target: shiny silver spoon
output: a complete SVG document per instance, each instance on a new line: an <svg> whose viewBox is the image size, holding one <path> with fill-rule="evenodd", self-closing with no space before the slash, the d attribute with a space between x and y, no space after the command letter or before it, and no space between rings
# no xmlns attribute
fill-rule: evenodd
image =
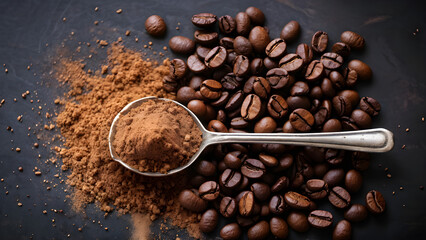
<svg viewBox="0 0 426 240"><path fill-rule="evenodd" d="M186 169L194 163L206 147L213 144L234 143L267 143L319 147L356 151L367 152L386 152L391 150L394 146L393 133L386 129L378 128L365 130L338 132L310 133L230 133L212 132L207 130L195 114L186 107L178 102L169 99L153 97L146 97L134 101L125 106L115 117L111 126L108 139L110 153L113 159L121 164L128 169L139 174L150 177L158 177L167 176L178 173ZM201 131L203 140L197 152L192 157L186 165L171 170L165 174L157 172L142 172L133 168L121 160L116 153L112 143L116 132L116 125L121 115L125 114L131 109L139 106L144 102L149 100L162 101L170 101L180 106L189 113Z"/></svg>

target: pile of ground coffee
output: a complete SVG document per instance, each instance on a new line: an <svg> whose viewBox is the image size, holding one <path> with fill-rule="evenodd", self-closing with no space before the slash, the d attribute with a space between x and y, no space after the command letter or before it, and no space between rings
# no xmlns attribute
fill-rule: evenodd
<svg viewBox="0 0 426 240"><path fill-rule="evenodd" d="M185 165L198 150L202 139L202 133L187 111L173 102L149 100L130 110L121 116L116 126L116 132L113 144L115 150L120 158L132 167L143 172L157 172L166 173L170 170Z"/></svg>

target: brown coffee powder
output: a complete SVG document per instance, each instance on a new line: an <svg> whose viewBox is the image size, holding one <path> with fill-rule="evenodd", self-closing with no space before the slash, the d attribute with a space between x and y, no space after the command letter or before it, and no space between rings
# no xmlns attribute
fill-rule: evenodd
<svg viewBox="0 0 426 240"><path fill-rule="evenodd" d="M97 202L103 211L111 211L115 208L121 213L149 213L151 221L162 215L171 219L174 224L188 229L190 234L196 237L200 237L197 223L197 215L187 212L181 208L176 198L181 190L185 185L186 179L180 176L175 176L173 180L161 181L148 180L124 168L110 157L108 149L108 134L111 123L114 117L125 105L134 100L147 96L174 98L174 96L163 91L161 79L169 72L167 62L159 66L152 62L143 60L141 53L128 50L116 44L110 44L108 52L108 65L92 74L85 72L83 63L64 58L57 64L55 69L57 81L69 85L69 91L63 100L64 106L57 118L57 124L65 140L64 147L60 152L63 163L62 170L70 170L67 183L73 186L73 203L76 208L80 208L91 202Z"/></svg>
<svg viewBox="0 0 426 240"><path fill-rule="evenodd" d="M192 156L197 152L201 143L201 132L187 111L173 102L149 100L121 115L119 120L116 124L116 132L113 144L114 148L120 159L134 168L144 172L157 172L166 173L170 170L182 166L187 163Z"/></svg>

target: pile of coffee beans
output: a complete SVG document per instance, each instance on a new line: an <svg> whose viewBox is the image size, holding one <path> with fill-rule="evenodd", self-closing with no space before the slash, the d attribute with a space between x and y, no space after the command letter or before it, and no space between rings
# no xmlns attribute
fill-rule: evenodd
<svg viewBox="0 0 426 240"><path fill-rule="evenodd" d="M361 97L354 88L359 81L369 81L373 75L370 66L359 60L348 60L350 52L364 49L365 39L355 32L346 31L341 34L341 41L332 45L326 32L316 31L310 43L294 44L295 52L289 52L288 48L298 37L302 29L297 21L291 21L283 27L280 38L271 39L267 28L263 26L266 16L258 8L250 7L244 12L240 12L234 17L227 15L219 17L210 13L195 14L191 20L197 28L192 39L181 36L172 37L169 42L170 49L175 53L186 55L186 59L171 60L170 75L164 78L164 88L168 91L177 91L177 100L185 105L204 121L209 131L237 133L247 132L264 133L326 132L365 129L371 126L373 118L378 115L381 109L379 102L371 97ZM352 203L351 195L361 191L363 179L362 172L368 169L371 157L366 153L311 147L298 147L275 144L222 144L208 149L197 163L191 182L193 188L181 191L180 202L184 208L200 213L200 229L204 232L215 231L220 215L232 222L220 229L220 236L224 239L239 239L245 231L249 239L264 239L271 236L282 239L287 237L290 229L299 232L308 231L311 227L323 229L334 227L333 239L351 239L352 223L364 220L370 214L381 214L385 209L385 200L380 192L374 190L367 192L365 203ZM337 221L329 211L317 209L317 203L327 201L337 209L343 211L345 220Z"/></svg>

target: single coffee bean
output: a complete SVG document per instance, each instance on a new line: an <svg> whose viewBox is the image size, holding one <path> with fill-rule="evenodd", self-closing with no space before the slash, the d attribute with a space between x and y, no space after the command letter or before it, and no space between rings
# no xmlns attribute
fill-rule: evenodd
<svg viewBox="0 0 426 240"><path fill-rule="evenodd" d="M257 25L263 25L265 21L265 16L263 12L258 8L251 6L252 7L248 7L245 11L249 17L252 24Z"/></svg>
<svg viewBox="0 0 426 240"><path fill-rule="evenodd" d="M246 56L242 55L238 55L234 62L233 69L233 73L238 77L242 77L246 76L249 72L250 68L249 67L250 62L248 58Z"/></svg>
<svg viewBox="0 0 426 240"><path fill-rule="evenodd" d="M221 91L221 96L219 98L209 104L212 106L215 107L223 107L228 101L230 96L229 93L230 92L224 91L222 93Z"/></svg>
<svg viewBox="0 0 426 240"><path fill-rule="evenodd" d="M286 204L284 199L282 195L275 195L270 199L269 206L270 212L277 215L280 215L284 213L286 209Z"/></svg>
<svg viewBox="0 0 426 240"><path fill-rule="evenodd" d="M239 90L233 94L229 99L226 105L225 106L225 110L228 111L232 111L237 109L241 106L243 102L245 97L243 91L241 90Z"/></svg>
<svg viewBox="0 0 426 240"><path fill-rule="evenodd" d="M221 187L222 190L222 188L227 191L232 191L238 188L240 185L242 181L242 175L238 172L231 169L227 169L220 175L219 182L219 183Z"/></svg>
<svg viewBox="0 0 426 240"><path fill-rule="evenodd" d="M232 223L225 225L220 231L220 237L224 239L225 240L239 240L242 234L242 230L240 226L236 223Z"/></svg>
<svg viewBox="0 0 426 240"><path fill-rule="evenodd" d="M256 26L250 31L249 38L248 38L253 47L254 51L259 54L261 54L265 52L265 49L268 44L269 44L270 40L269 34L265 28L260 26Z"/></svg>
<svg viewBox="0 0 426 240"><path fill-rule="evenodd" d="M207 233L214 231L217 226L219 218L219 214L218 214L217 210L213 209L209 209L202 214L201 217L199 224L199 228L202 232Z"/></svg>
<svg viewBox="0 0 426 240"><path fill-rule="evenodd" d="M207 69L207 68L203 61L201 61L196 55L192 55L188 57L187 62L188 67L192 72L197 74L198 73L202 73L206 71Z"/></svg>
<svg viewBox="0 0 426 240"><path fill-rule="evenodd" d="M248 127L250 123L245 120L241 117L235 117L237 118L233 118L230 123L231 127L237 129L244 129Z"/></svg>
<svg viewBox="0 0 426 240"><path fill-rule="evenodd" d="M367 81L371 79L372 77L372 71L370 67L365 63L359 60L355 59L353 60L351 60L348 64L348 68L356 71L360 80Z"/></svg>
<svg viewBox="0 0 426 240"><path fill-rule="evenodd" d="M181 59L173 59L170 63L170 74L173 78L178 79L184 78L186 74L188 70L188 68L186 62Z"/></svg>
<svg viewBox="0 0 426 240"><path fill-rule="evenodd" d="M286 100L287 103L289 107L289 110L293 111L293 110L301 108L306 110L310 110L311 108L311 103L309 97L305 96L289 96Z"/></svg>
<svg viewBox="0 0 426 240"><path fill-rule="evenodd" d="M321 61L315 60L308 65L308 66L305 73L305 79L311 82L313 82L320 79L323 76L324 72L324 66Z"/></svg>
<svg viewBox="0 0 426 240"><path fill-rule="evenodd" d="M254 124L254 132L257 133L273 133L275 130L277 126L277 124L274 119L268 116L266 117L264 117Z"/></svg>
<svg viewBox="0 0 426 240"><path fill-rule="evenodd" d="M341 119L342 129L345 131L352 131L359 130L359 129L355 122L352 118L346 116L342 116Z"/></svg>
<svg viewBox="0 0 426 240"><path fill-rule="evenodd" d="M352 163L352 165L356 170L361 171L365 171L369 168L370 162L370 156L368 153L362 152L353 152L351 157Z"/></svg>
<svg viewBox="0 0 426 240"><path fill-rule="evenodd" d="M246 36L248 35L250 31L250 27L251 23L250 18L248 14L244 12L238 12L235 18L236 24L236 28L237 34L242 36Z"/></svg>
<svg viewBox="0 0 426 240"><path fill-rule="evenodd" d="M363 178L360 172L356 170L352 169L346 173L345 180L345 185L346 189L350 192L357 192L361 189L362 185Z"/></svg>
<svg viewBox="0 0 426 240"><path fill-rule="evenodd" d="M313 52L312 48L308 45L304 43L302 43L297 46L296 53L298 55L303 59L303 63L306 64L307 64L311 62L313 58Z"/></svg>
<svg viewBox="0 0 426 240"><path fill-rule="evenodd" d="M358 92L354 90L347 90L349 89L341 91L336 95L341 96L343 96L349 99L352 107L356 107L358 104L360 100L360 98Z"/></svg>
<svg viewBox="0 0 426 240"><path fill-rule="evenodd" d="M342 72L343 78L344 76L345 85L349 87L354 87L356 84L358 80L358 75L356 71L352 69L347 68L343 68L345 69Z"/></svg>
<svg viewBox="0 0 426 240"><path fill-rule="evenodd" d="M262 153L260 153L259 156L259 160L262 161L263 164L268 167L274 167L278 165L278 159L273 156Z"/></svg>
<svg viewBox="0 0 426 240"><path fill-rule="evenodd" d="M262 58L255 58L251 61L250 66L250 70L251 74L256 76L261 75L263 75L263 73L265 69Z"/></svg>
<svg viewBox="0 0 426 240"><path fill-rule="evenodd" d="M224 161L227 167L230 168L235 169L239 169L244 161L247 159L247 155L239 151L235 151L227 153L224 159Z"/></svg>
<svg viewBox="0 0 426 240"><path fill-rule="evenodd" d="M185 105L187 105L189 101L195 99L195 90L192 88L187 86L183 86L185 87L182 87L177 91L176 98L177 101Z"/></svg>
<svg viewBox="0 0 426 240"><path fill-rule="evenodd" d="M319 107L319 108L315 114L314 115L315 121L315 125L317 126L321 126L330 118L332 110L331 101L327 100L324 100Z"/></svg>
<svg viewBox="0 0 426 240"><path fill-rule="evenodd" d="M197 46L195 53L199 58L199 59L204 60L207 55L211 50L211 48L206 47L199 45L201 46Z"/></svg>
<svg viewBox="0 0 426 240"><path fill-rule="evenodd" d="M276 119L280 119L284 117L287 114L288 110L288 105L285 100L284 98L279 95L272 95L269 100L267 106L268 112L272 117Z"/></svg>
<svg viewBox="0 0 426 240"><path fill-rule="evenodd" d="M385 210L386 204L385 200L383 196L379 191L375 190L372 190L368 192L366 196L366 203L367 209L371 212L375 214L379 214L384 212Z"/></svg>
<svg viewBox="0 0 426 240"><path fill-rule="evenodd" d="M236 23L233 17L229 16L230 15L227 15L220 17L218 23L220 31L224 34L230 34L234 31L236 27Z"/></svg>
<svg viewBox="0 0 426 240"><path fill-rule="evenodd" d="M171 50L175 53L179 54L188 55L193 53L195 48L195 42L192 40L186 37L182 36L173 36L169 41L169 46Z"/></svg>
<svg viewBox="0 0 426 240"><path fill-rule="evenodd" d="M275 193L280 192L285 190L289 187L290 181L286 176L281 176L283 177L278 178L276 182L272 185L271 190L271 192Z"/></svg>
<svg viewBox="0 0 426 240"><path fill-rule="evenodd" d="M249 240L260 240L265 239L269 236L270 232L270 227L268 222L264 220L259 222L253 226L249 228L247 232L247 236Z"/></svg>
<svg viewBox="0 0 426 240"><path fill-rule="evenodd" d="M364 38L360 35L354 32L350 31L346 31L342 33L340 37L341 41L341 42L345 43L351 47L353 49L359 50L364 48L365 44L365 42Z"/></svg>
<svg viewBox="0 0 426 240"><path fill-rule="evenodd" d="M209 122L215 118L217 113L216 114L216 110L209 104L207 104L206 107L206 114L203 119L204 121Z"/></svg>
<svg viewBox="0 0 426 240"><path fill-rule="evenodd" d="M241 87L244 80L243 78L238 77L232 72L231 72L227 74L221 79L221 83L224 89L231 91L233 91Z"/></svg>
<svg viewBox="0 0 426 240"><path fill-rule="evenodd" d="M238 36L234 39L233 46L234 50L237 54L242 55L249 56L252 54L253 50L253 49L252 45L248 39L243 36Z"/></svg>
<svg viewBox="0 0 426 240"><path fill-rule="evenodd" d="M329 75L329 78L332 82L335 89L344 89L346 86L345 78L344 77L340 72L336 71L331 71Z"/></svg>
<svg viewBox="0 0 426 240"><path fill-rule="evenodd" d="M270 195L270 188L267 184L259 182L255 182L257 183L253 183L250 187L250 190L253 192L254 196L259 202L263 202L269 199Z"/></svg>
<svg viewBox="0 0 426 240"><path fill-rule="evenodd" d="M379 113L381 109L381 105L380 104L376 99L369 97L363 97L360 102L359 105L360 105L360 109L364 111L370 115L371 116L377 116Z"/></svg>
<svg viewBox="0 0 426 240"><path fill-rule="evenodd" d="M328 194L328 185L324 180L318 179L311 179L306 182L306 187L308 191L309 189L308 195L310 198L316 200L325 198Z"/></svg>
<svg viewBox="0 0 426 240"><path fill-rule="evenodd" d="M148 17L145 22L145 27L146 31L152 36L157 37L165 36L163 35L166 33L167 27L165 21L160 16L156 15L151 15L153 16Z"/></svg>
<svg viewBox="0 0 426 240"><path fill-rule="evenodd" d="M336 132L341 131L342 127L342 126L339 120L335 119L329 119L324 123L322 131L325 132Z"/></svg>
<svg viewBox="0 0 426 240"><path fill-rule="evenodd" d="M300 32L300 24L296 21L292 20L284 26L280 34L280 38L286 41L287 42L291 42L293 41L299 36Z"/></svg>
<svg viewBox="0 0 426 240"><path fill-rule="evenodd" d="M336 42L332 47L332 52L336 53L342 56L343 57L348 57L350 54L350 48L346 43L340 42Z"/></svg>
<svg viewBox="0 0 426 240"><path fill-rule="evenodd" d="M223 198L222 199L220 203L220 210L219 210L222 215L227 218L235 216L235 215L237 211L237 207L235 199L227 196Z"/></svg>
<svg viewBox="0 0 426 240"><path fill-rule="evenodd" d="M304 62L302 58L299 55L292 53L284 56L279 62L279 66L284 69L289 73L298 71L299 70L302 68Z"/></svg>
<svg viewBox="0 0 426 240"><path fill-rule="evenodd" d="M301 132L308 132L311 130L314 123L314 118L312 114L308 111L304 109L300 108L298 108L291 113L289 119L292 126L293 127L297 130Z"/></svg>
<svg viewBox="0 0 426 240"><path fill-rule="evenodd" d="M352 112L351 117L359 128L364 129L371 127L372 121L372 120L369 114L368 115L365 111L358 109L356 109Z"/></svg>
<svg viewBox="0 0 426 240"><path fill-rule="evenodd" d="M312 38L311 45L313 50L318 53L321 53L325 51L327 47L328 43L328 34L325 32L321 31L317 31L313 36Z"/></svg>
<svg viewBox="0 0 426 240"><path fill-rule="evenodd" d="M344 150L332 149L327 149L326 153L325 154L325 158L327 162L331 165L336 166L340 165L343 161L344 160L345 152Z"/></svg>
<svg viewBox="0 0 426 240"><path fill-rule="evenodd" d="M211 120L208 125L207 128L207 130L214 132L228 132L228 130L224 123L220 122L222 121L215 120Z"/></svg>
<svg viewBox="0 0 426 240"><path fill-rule="evenodd" d="M201 175L206 177L210 177L215 175L216 173L216 166L210 161L205 160L201 160L196 163L195 168L196 172Z"/></svg>
<svg viewBox="0 0 426 240"><path fill-rule="evenodd" d="M253 192L249 191L247 191L242 197L239 201L239 212L241 216L246 217L250 216L253 212L255 203L254 196Z"/></svg>
<svg viewBox="0 0 426 240"><path fill-rule="evenodd" d="M225 48L220 46L218 46L214 48L206 55L205 60L205 64L207 67L215 69L220 67L225 63L227 55L227 52Z"/></svg>
<svg viewBox="0 0 426 240"><path fill-rule="evenodd" d="M345 173L343 169L342 168L338 168L336 169L331 169L324 175L323 180L331 187L335 186L342 182L345 176Z"/></svg>
<svg viewBox="0 0 426 240"><path fill-rule="evenodd" d="M207 110L207 108L203 101L197 100L195 100L197 99L189 101L187 106L192 112L198 116L198 117L203 118Z"/></svg>
<svg viewBox="0 0 426 240"><path fill-rule="evenodd" d="M326 78L324 78L320 86L324 96L327 98L331 99L332 98L335 96L336 92L333 86L333 84L330 79Z"/></svg>
<svg viewBox="0 0 426 240"><path fill-rule="evenodd" d="M309 229L310 225L306 216L306 215L300 212L296 212L294 211L289 214L287 218L287 222L291 229L292 229L297 232L307 232Z"/></svg>
<svg viewBox="0 0 426 240"><path fill-rule="evenodd" d="M226 63L229 65L233 66L234 63L236 58L237 58L238 54L232 49L227 49L228 54L227 56Z"/></svg>
<svg viewBox="0 0 426 240"><path fill-rule="evenodd" d="M229 37L224 37L219 40L220 47L221 46L228 50L234 48L234 39Z"/></svg>
<svg viewBox="0 0 426 240"><path fill-rule="evenodd" d="M270 230L273 236L278 239L285 239L288 237L289 231L288 226L285 220L279 217L272 217L270 220L269 224L270 226Z"/></svg>
<svg viewBox="0 0 426 240"><path fill-rule="evenodd" d="M262 115L263 111L262 101L261 101L260 97L254 94L251 94L247 95L241 107L241 116L246 120L250 121L254 120L260 116Z"/></svg>
<svg viewBox="0 0 426 240"><path fill-rule="evenodd" d="M358 204L352 204L344 213L344 218L349 221L352 222L360 222L366 219L368 215L368 211L366 207L364 205Z"/></svg>
<svg viewBox="0 0 426 240"><path fill-rule="evenodd" d="M190 81L188 86L194 89L195 90L199 90L200 87L202 82L205 80L203 77L199 76L193 76Z"/></svg>
<svg viewBox="0 0 426 240"><path fill-rule="evenodd" d="M272 89L280 89L288 87L293 84L294 80L294 78L288 74L288 73L285 69L281 68L272 68L266 73L266 77Z"/></svg>
<svg viewBox="0 0 426 240"><path fill-rule="evenodd" d="M197 43L204 46L210 46L214 44L218 41L218 33L216 32L212 32L204 30L196 30L194 33L194 38Z"/></svg>
<svg viewBox="0 0 426 240"><path fill-rule="evenodd" d="M265 78L261 77L256 77L253 84L253 89L256 94L257 95L262 98L265 99L267 98L271 90L270 84L269 83Z"/></svg>
<svg viewBox="0 0 426 240"><path fill-rule="evenodd" d="M216 120L221 121L223 123L227 122L227 120L226 113L221 109L219 110L218 111L216 116ZM229 130L228 131L229 133Z"/></svg>
<svg viewBox="0 0 426 240"><path fill-rule="evenodd" d="M209 13L200 13L192 16L191 21L195 26L202 28L208 28L214 26L217 20L217 16L213 14Z"/></svg>
<svg viewBox="0 0 426 240"><path fill-rule="evenodd" d="M290 91L290 95L293 96L303 96L308 95L309 91L309 86L306 82L302 81L297 81L299 82L294 83Z"/></svg>
<svg viewBox="0 0 426 240"><path fill-rule="evenodd" d="M266 46L266 47L265 51L266 55L272 59L277 59L283 57L286 51L286 48L287 46L284 40L280 38L278 38L273 40Z"/></svg>
<svg viewBox="0 0 426 240"><path fill-rule="evenodd" d="M349 206L351 202L351 196L344 188L337 186L330 190L330 193L328 197L328 198L331 204L336 207L341 209L345 208Z"/></svg>
<svg viewBox="0 0 426 240"><path fill-rule="evenodd" d="M184 190L180 193L179 197L179 201L182 207L183 207L188 210L195 212L203 212L208 206L208 202L205 200L200 198L197 193L196 190Z"/></svg>
<svg viewBox="0 0 426 240"><path fill-rule="evenodd" d="M201 95L207 99L212 99L210 100L218 99L221 95L222 86L220 82L213 80L209 79L202 82L200 90Z"/></svg>
<svg viewBox="0 0 426 240"><path fill-rule="evenodd" d="M329 53L324 53L321 57L321 62L324 66L326 68L332 70L339 68L343 63L343 57L336 53L332 52L327 52Z"/></svg>
<svg viewBox="0 0 426 240"><path fill-rule="evenodd" d="M301 210L308 209L311 203L311 200L307 197L303 195L293 191L288 191L290 192L285 193L284 198L285 202L291 207L294 209L299 209Z"/></svg>
<svg viewBox="0 0 426 240"><path fill-rule="evenodd" d="M338 222L333 231L332 238L334 240L350 240L352 231L351 224L349 221L345 220L342 220Z"/></svg>
<svg viewBox="0 0 426 240"><path fill-rule="evenodd" d="M341 96L335 96L332 100L333 106L334 111L335 109L335 113L339 116L349 115L351 113L352 109L352 105L350 101L347 97Z"/></svg>
<svg viewBox="0 0 426 240"><path fill-rule="evenodd" d="M264 164L260 161L256 159L248 159L244 162L243 163L241 169L241 173L245 176L251 179L256 179L262 177L266 171Z"/></svg>
<svg viewBox="0 0 426 240"><path fill-rule="evenodd" d="M333 221L333 217L331 213L327 211L323 210L313 210L308 216L308 221L313 227L321 229L326 228L332 225Z"/></svg>
<svg viewBox="0 0 426 240"><path fill-rule="evenodd" d="M278 66L278 62L268 57L265 57L263 63L266 69L269 70L275 68L279 67Z"/></svg>

